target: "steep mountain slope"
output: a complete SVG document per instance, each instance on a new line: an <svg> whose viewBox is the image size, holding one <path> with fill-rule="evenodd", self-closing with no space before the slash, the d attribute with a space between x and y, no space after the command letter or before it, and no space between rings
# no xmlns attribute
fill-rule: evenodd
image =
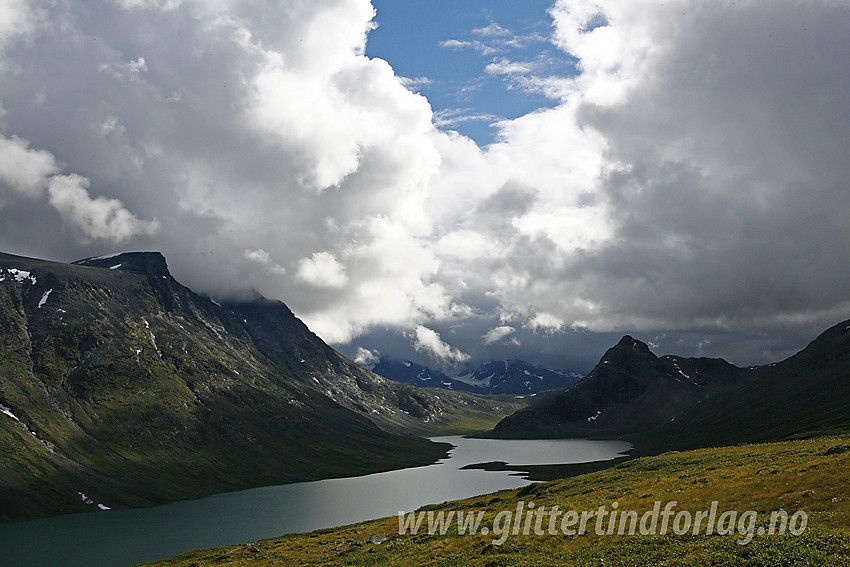
<svg viewBox="0 0 850 567"><path fill-rule="evenodd" d="M718 393L738 388L755 378L757 371L753 369L742 369L718 359L667 357L657 358L646 344L626 335L612 348L608 350L590 374L569 389L551 394L504 419L493 429L492 436L507 438L559 437L574 436L607 437L623 436L654 429L666 422L674 421L687 408Z"/></svg>
<svg viewBox="0 0 850 567"><path fill-rule="evenodd" d="M731 393L721 394L687 410L675 423L666 424L654 436L667 439L670 446L680 447L713 446L733 443L766 441L824 433L850 431L850 319L834 326L820 335L799 353L783 361L763 368L758 379L745 388Z"/></svg>
<svg viewBox="0 0 850 567"><path fill-rule="evenodd" d="M459 422L486 422L510 413L523 405L513 401L418 388L388 380L364 369L336 352L318 337L281 302L267 299L257 294L249 301L219 303L203 299L225 314L222 318L228 332L247 334L251 345L282 375L301 386L319 391L341 405L365 416L382 428L391 432L405 431L409 433L430 434L442 433L446 427ZM123 254L119 256L82 260L78 264L130 271L152 275L155 281L165 275L170 278L161 255ZM150 263L149 258L161 259Z"/></svg>
<svg viewBox="0 0 850 567"><path fill-rule="evenodd" d="M387 432L374 424L426 428L430 423L484 414L500 404L469 396L452 400L410 387L397 387L344 359L310 332L282 303L265 300L219 305L179 284L169 273L164 257L156 253L132 253L87 260L78 266L0 255L0 519L13 519L116 506L138 506L261 485L363 473L428 463L444 454L446 446Z"/></svg>
<svg viewBox="0 0 850 567"><path fill-rule="evenodd" d="M222 304L239 316L254 346L282 373L308 388L316 389L341 405L365 416L385 430L392 432L401 431L425 435L446 432L445 428L461 422L493 423L493 418L506 415L523 406L514 400L502 399L432 388L424 388L388 380L363 368L337 353L314 334L282 303L259 297L250 302Z"/></svg>

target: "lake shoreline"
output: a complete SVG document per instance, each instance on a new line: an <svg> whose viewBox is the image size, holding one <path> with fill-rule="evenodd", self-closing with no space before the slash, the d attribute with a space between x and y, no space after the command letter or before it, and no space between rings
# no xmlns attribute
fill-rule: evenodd
<svg viewBox="0 0 850 567"><path fill-rule="evenodd" d="M531 483L508 472L462 469L468 465L497 460L513 463L531 463L543 466L551 465L553 460L587 462L618 457L631 446L626 442L574 440L512 441L470 439L462 437L436 437L431 440L454 445L447 457L429 465L366 475L267 487L220 494L197 500L183 501L156 507L72 515L0 525L0 545L6 551L0 561L0 567L36 564L69 567L123 567L162 559L196 549L219 547L257 541L287 534L327 529L379 518L431 504L521 487Z"/></svg>

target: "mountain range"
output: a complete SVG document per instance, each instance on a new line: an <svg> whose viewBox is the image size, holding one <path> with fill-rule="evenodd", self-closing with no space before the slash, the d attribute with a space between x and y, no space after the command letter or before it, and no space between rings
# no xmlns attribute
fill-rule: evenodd
<svg viewBox="0 0 850 567"><path fill-rule="evenodd" d="M833 432L846 432L850 426L850 321L845 321L824 332L799 353L783 361L763 366L740 368L720 359L655 356L645 343L626 335L607 352L588 375L572 387L549 395L503 419L488 435L499 438L577 437L628 439L634 441L642 453L747 442L768 441Z"/></svg>
<svg viewBox="0 0 850 567"><path fill-rule="evenodd" d="M389 357L382 357L370 370L388 379L424 387L432 387L494 395L531 395L546 391L566 388L577 382L583 375L579 372L548 369L519 360L492 361L476 364L466 364L453 377L433 368L405 360L400 360Z"/></svg>
<svg viewBox="0 0 850 567"><path fill-rule="evenodd" d="M519 407L514 401L488 398L464 392L433 391L386 380L344 358L311 332L283 303L256 296L249 300L220 303L196 293L174 280L161 253L143 252L97 257L67 265L0 253L0 520L11 520L102 508L142 506L256 486L366 473L430 463L445 455L448 446L423 439L417 435L438 433L456 422L486 423Z"/></svg>
<svg viewBox="0 0 850 567"><path fill-rule="evenodd" d="M645 343L625 335L583 379L574 373L547 370L519 361L495 361L472 366L452 376L409 362L384 359L374 368L392 380L356 365L323 342L281 302L261 297L218 302L175 281L161 253L136 252L91 258L69 265L0 253L0 520L24 519L87 510L143 506L257 486L367 473L430 463L446 454L448 446L421 438L425 435L488 429L501 418L488 436L504 438L575 437L628 439L643 453L841 432L850 429L850 320L833 326L788 360L764 366L741 368L721 359L656 356Z"/></svg>

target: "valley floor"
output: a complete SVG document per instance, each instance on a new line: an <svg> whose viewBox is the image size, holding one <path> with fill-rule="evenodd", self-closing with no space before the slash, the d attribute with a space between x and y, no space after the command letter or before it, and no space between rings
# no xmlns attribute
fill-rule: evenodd
<svg viewBox="0 0 850 567"><path fill-rule="evenodd" d="M159 567L337 565L444 565L493 567L522 565L615 566L675 565L688 566L844 566L850 564L850 452L827 454L828 448L850 443L850 435L669 453L627 461L602 471L421 509L435 512L484 513L480 526L497 526L497 513L516 510L520 501L550 510L557 505L561 511L595 511L616 502L620 511L632 510L644 515L660 501L662 509L669 504L674 512L690 511L693 518L716 502L718 511L757 512L756 520L739 525L768 529L772 512L783 510L792 518L799 511L806 512L807 524L801 535L754 535L748 544L740 545L741 534L675 535L670 526L666 535L604 535L610 521L601 523L603 535L596 534L595 520L589 520L586 535L548 535L548 520L541 523L545 535L508 535L502 545L494 544L494 534L459 535L456 521L444 535L427 535L427 519L417 535L399 535L398 516L306 534L299 534L226 548L193 552L149 565Z"/></svg>

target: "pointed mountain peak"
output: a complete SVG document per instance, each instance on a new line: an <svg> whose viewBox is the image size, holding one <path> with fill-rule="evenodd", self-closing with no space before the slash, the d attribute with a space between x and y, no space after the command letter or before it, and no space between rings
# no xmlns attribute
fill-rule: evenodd
<svg viewBox="0 0 850 567"><path fill-rule="evenodd" d="M633 350L652 354L647 344L634 338L629 335L625 335L620 340L613 348L619 350Z"/></svg>
<svg viewBox="0 0 850 567"><path fill-rule="evenodd" d="M94 267L125 271L144 275L163 276L170 276L166 259L160 252L127 252L89 258L73 262L73 264Z"/></svg>
<svg viewBox="0 0 850 567"><path fill-rule="evenodd" d="M596 368L608 367L627 368L631 367L639 361L649 362L657 358L645 343L634 338L629 335L624 335L616 345L608 349L598 364Z"/></svg>

